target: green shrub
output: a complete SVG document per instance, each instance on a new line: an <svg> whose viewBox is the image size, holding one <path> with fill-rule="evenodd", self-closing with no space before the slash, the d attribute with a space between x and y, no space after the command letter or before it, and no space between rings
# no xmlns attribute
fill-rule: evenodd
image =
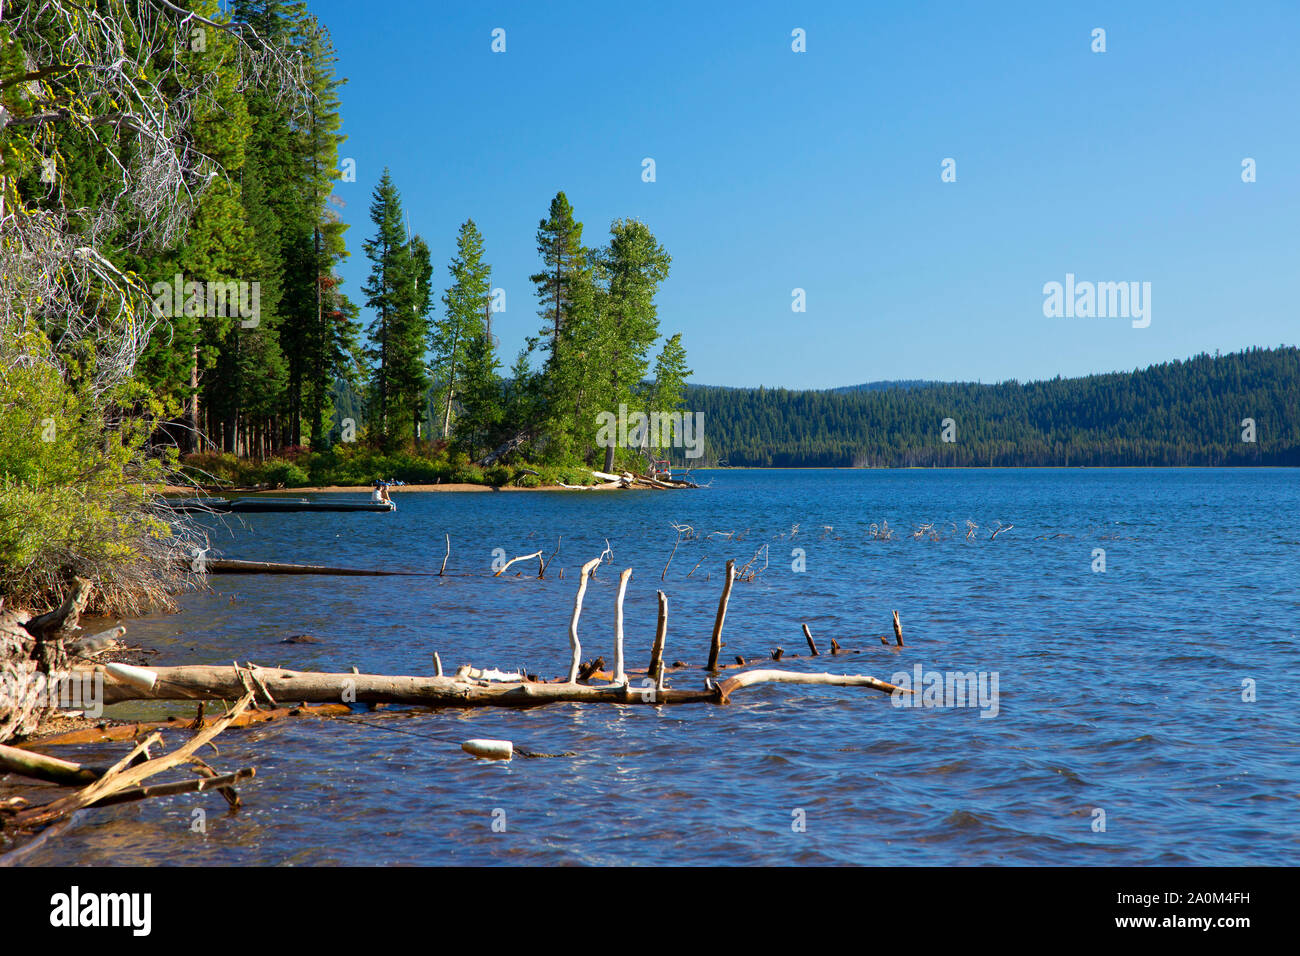
<svg viewBox="0 0 1300 956"><path fill-rule="evenodd" d="M67 384L53 364L45 336L29 330L0 341L0 491L0 592L11 606L45 607L62 599L75 575L89 579L94 586L91 607L106 613L131 613L171 601L167 594L177 580L175 557L183 551L169 523L151 514L147 506L174 463L172 455L147 455L146 443L158 406L144 389L130 382L98 396ZM141 417L122 416L120 408L140 408Z"/></svg>

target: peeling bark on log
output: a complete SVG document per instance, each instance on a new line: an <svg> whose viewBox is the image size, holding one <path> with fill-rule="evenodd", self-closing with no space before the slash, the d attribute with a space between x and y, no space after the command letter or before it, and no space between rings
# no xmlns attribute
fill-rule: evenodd
<svg viewBox="0 0 1300 956"><path fill-rule="evenodd" d="M502 706L507 707L528 707L563 701L601 703L652 703L643 699L642 688L613 684L591 686L569 681L552 683L475 681L471 679L306 672L259 667L259 676L276 697L309 702L339 703L346 695L357 703L385 703L448 707ZM235 667L199 665L151 668L158 677L152 692L105 677L105 697L107 704L130 700L186 699L227 700L245 693L241 678ZM861 686L892 692L894 686L868 676L837 676L762 670L735 675L722 683L740 680L733 688L765 681ZM718 684L698 690L668 688L656 698L662 703L685 703L718 701Z"/></svg>
<svg viewBox="0 0 1300 956"><path fill-rule="evenodd" d="M86 579L76 578L73 589L57 609L31 618L23 609L0 609L0 741L33 733L43 717L52 711L47 686L48 676L63 672L69 664L64 639L75 631L81 614L90 598L92 587Z"/></svg>

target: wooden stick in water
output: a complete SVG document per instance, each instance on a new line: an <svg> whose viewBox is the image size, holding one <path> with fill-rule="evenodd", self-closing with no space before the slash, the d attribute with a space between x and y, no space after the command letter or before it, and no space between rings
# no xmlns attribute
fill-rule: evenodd
<svg viewBox="0 0 1300 956"><path fill-rule="evenodd" d="M656 674L656 668L662 665L662 657L666 638L667 616L667 598L665 593L661 590L657 592L658 598L658 619L655 637L652 645L648 674L652 675Z"/></svg>
<svg viewBox="0 0 1300 956"><path fill-rule="evenodd" d="M624 641L623 618L623 605L628 581L633 573L633 569L629 568L621 572L617 591L615 609L615 641L614 664L614 683L626 683L627 679L624 669Z"/></svg>
<svg viewBox="0 0 1300 956"><path fill-rule="evenodd" d="M542 554L541 550L534 553L517 557L505 563L499 570L495 572L494 577L499 577L513 564L517 562L534 558L540 558Z"/></svg>
<svg viewBox="0 0 1300 956"><path fill-rule="evenodd" d="M577 627L589 578L591 574L599 564L601 559L596 557L582 566L580 584L575 596L574 607L570 624L569 633L571 648L571 664L568 684L576 684L581 663L581 645L578 638Z"/></svg>
<svg viewBox="0 0 1300 956"><path fill-rule="evenodd" d="M818 650L807 624L806 623L802 625L803 632L810 650L811 656L819 656Z"/></svg>
<svg viewBox="0 0 1300 956"><path fill-rule="evenodd" d="M719 655L722 644L722 632L730 595L736 572L734 559L728 559L726 566L726 580L720 599L711 641L710 654L707 667L708 670L716 670Z"/></svg>

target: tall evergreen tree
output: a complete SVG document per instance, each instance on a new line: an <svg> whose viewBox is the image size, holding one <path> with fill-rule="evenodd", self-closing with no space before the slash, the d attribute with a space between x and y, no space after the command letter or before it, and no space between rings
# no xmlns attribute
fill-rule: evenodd
<svg viewBox="0 0 1300 956"><path fill-rule="evenodd" d="M463 384L471 373L482 376L482 343L486 338L483 308L488 299L490 267L483 261L483 238L471 218L461 225L457 239L457 252L449 264L451 282L442 299L444 305L443 316L433 324L431 340L434 368L440 387L439 402L442 435L445 439L451 435L454 402L459 399L464 407ZM477 368L471 369L467 357L471 349L475 351Z"/></svg>
<svg viewBox="0 0 1300 956"><path fill-rule="evenodd" d="M367 305L376 314L367 330L369 344L365 352L370 368L370 427L374 440L385 444L391 435L392 423L390 417L397 406L396 396L400 313L411 297L409 268L400 198L386 167L373 195L368 216L377 229L374 237L364 243L363 248L371 263L370 275L363 288Z"/></svg>
<svg viewBox="0 0 1300 956"><path fill-rule="evenodd" d="M363 289L375 316L368 330L370 345L366 352L371 368L371 427L377 442L389 446L406 436L406 423L410 423L410 438L417 438L426 412L426 395L429 384L424 358L431 302L431 267L427 245L419 236L407 241L400 196L387 168L373 194L369 217L376 227L376 235L363 246L372 265L369 278Z"/></svg>
<svg viewBox="0 0 1300 956"><path fill-rule="evenodd" d="M573 284L583 265L582 224L574 219L573 210L564 192L560 190L551 201L548 218L540 221L537 236L537 248L543 264L543 269L529 278L535 283L540 304L539 313L545 324L541 334L550 337L551 359L555 358L559 348L562 329L571 312Z"/></svg>
<svg viewBox="0 0 1300 956"><path fill-rule="evenodd" d="M427 343L429 337L433 297L432 284L433 270L428 246L421 236L416 235L407 242L405 268L407 273L405 281L406 297L396 314L394 363L392 381L400 407L406 414L411 427L410 440L421 438L422 424L428 416L428 394L430 386L427 363Z"/></svg>
<svg viewBox="0 0 1300 956"><path fill-rule="evenodd" d="M657 308L653 299L659 285L668 275L671 258L643 223L629 219L616 221L611 227L611 240L601 257L608 279L602 361L608 379L603 398L607 409L615 412L622 403L634 407L649 365L649 352L658 336ZM613 468L615 449L612 443L606 443L604 466L607 472Z"/></svg>

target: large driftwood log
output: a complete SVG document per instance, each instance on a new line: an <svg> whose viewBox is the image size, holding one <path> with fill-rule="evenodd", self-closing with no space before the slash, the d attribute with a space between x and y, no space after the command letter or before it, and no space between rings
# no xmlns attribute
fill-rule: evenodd
<svg viewBox="0 0 1300 956"><path fill-rule="evenodd" d="M211 574L264 574L362 576L432 576L433 572L360 569L298 564L230 559L204 559L204 569Z"/></svg>
<svg viewBox="0 0 1300 956"><path fill-rule="evenodd" d="M524 681L506 682L453 677L433 677L304 672L275 668L258 668L259 680L276 699L315 703L385 703L447 707L501 706L506 707L529 707L558 702L615 703L628 704L722 702L732 689L770 681L866 687L892 693L895 686L871 677L858 675L836 676L768 670L748 671L721 682L708 681L701 689L669 688L650 696L645 689L625 684L585 685L570 681L552 683ZM145 668L153 678L152 687L120 681L110 673L105 674L105 702L110 704L130 700L218 700L235 698L245 693L247 670L230 666L197 665Z"/></svg>

